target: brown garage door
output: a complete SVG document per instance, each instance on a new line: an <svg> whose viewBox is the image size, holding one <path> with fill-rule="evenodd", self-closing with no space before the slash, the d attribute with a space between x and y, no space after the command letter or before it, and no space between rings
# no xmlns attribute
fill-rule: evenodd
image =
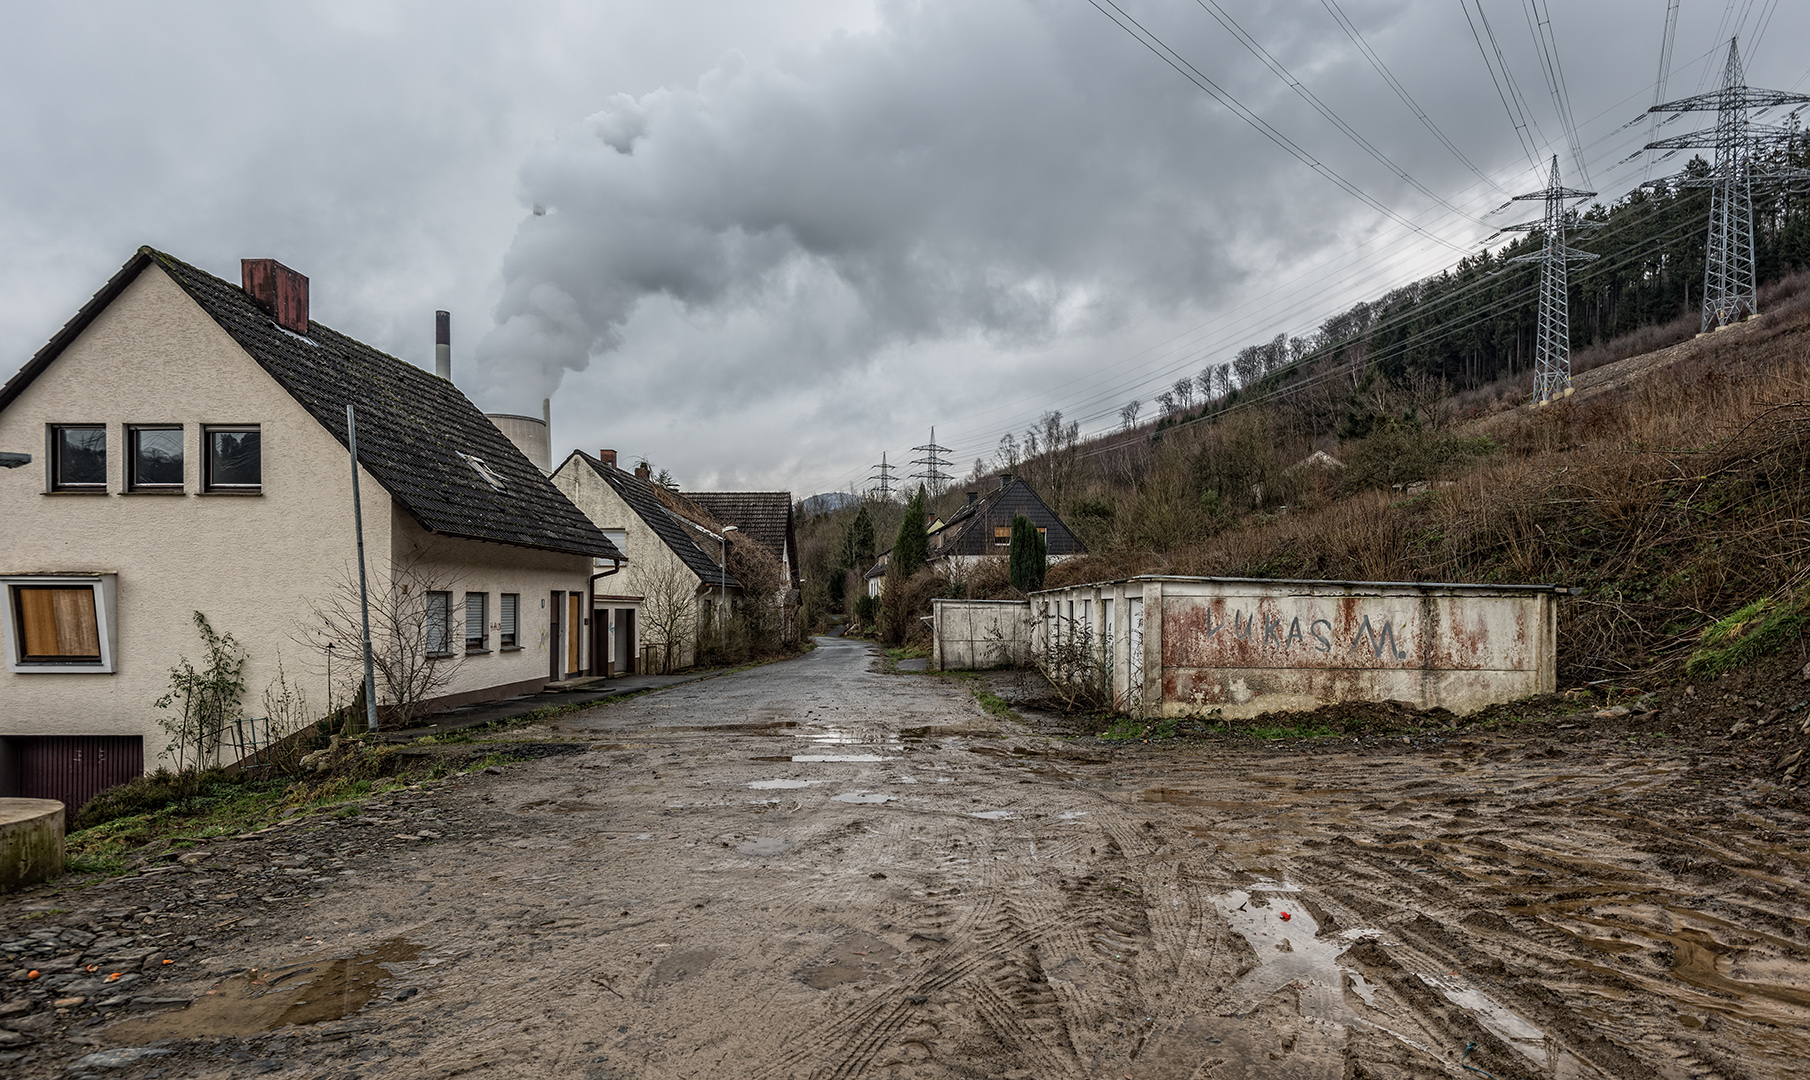
<svg viewBox="0 0 1810 1080"><path fill-rule="evenodd" d="M99 792L138 777L143 773L143 737L101 736L46 736L8 738L17 760L20 797L58 800L64 802L69 819L81 806Z"/></svg>

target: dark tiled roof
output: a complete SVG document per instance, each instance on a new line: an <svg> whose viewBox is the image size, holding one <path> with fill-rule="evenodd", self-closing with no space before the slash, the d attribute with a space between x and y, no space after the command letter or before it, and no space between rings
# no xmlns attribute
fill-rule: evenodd
<svg viewBox="0 0 1810 1080"><path fill-rule="evenodd" d="M789 492L689 492L684 497L702 508L718 521L735 526L747 536L771 550L776 556L783 552L787 555L787 571L795 586L799 579L798 555L794 529L793 503Z"/></svg>
<svg viewBox="0 0 1810 1080"><path fill-rule="evenodd" d="M269 313L238 286L149 248L143 248L0 393L2 408L149 264L158 265L343 446L346 442L345 405L356 407L360 463L423 528L437 534L531 548L617 559L622 554L453 384L311 320L306 338L277 327ZM503 485L496 491L459 454L479 458Z"/></svg>
<svg viewBox="0 0 1810 1080"><path fill-rule="evenodd" d="M1009 525L1014 516L1023 513L1034 525L1046 528L1050 555L1065 555L1085 553L1086 547L1023 479L1012 478L994 491L956 510L932 536L931 559L957 554L970 555L995 552L991 525Z"/></svg>
<svg viewBox="0 0 1810 1080"><path fill-rule="evenodd" d="M712 539L697 529L700 525L716 535L721 535L721 525L705 510L686 497L666 490L629 472L608 466L583 451L574 453L609 485L623 501L706 586L741 588L739 581L722 570L713 554L706 552L702 544Z"/></svg>

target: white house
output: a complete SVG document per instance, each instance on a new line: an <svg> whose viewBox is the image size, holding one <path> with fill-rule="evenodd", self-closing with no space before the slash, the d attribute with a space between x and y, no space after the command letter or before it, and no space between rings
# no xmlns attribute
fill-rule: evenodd
<svg viewBox="0 0 1810 1080"><path fill-rule="evenodd" d="M431 646L454 672L433 704L448 705L535 691L548 681L588 671L587 628L596 559L619 563L622 555L451 383L310 320L307 279L272 260L244 260L241 287L144 247L0 391L0 446L42 456L37 465L0 472L0 586L4 586L4 672L0 672L0 794L61 798L73 808L96 790L158 766L167 743L154 706L180 656L202 663L194 611L245 646L245 713L261 716L263 694L281 667L319 713L348 702L361 675L356 655L340 654L328 679L315 612L356 577L351 468L345 406L355 406L367 564L374 596L386 595L401 567L436 585L422 599Z"/></svg>
<svg viewBox="0 0 1810 1080"><path fill-rule="evenodd" d="M653 482L645 467L631 473L617 467L615 451L603 450L597 457L575 450L554 472L552 480L562 493L619 547L627 561L619 574L599 583L617 598L597 600L621 626L624 610L642 645L646 663L658 671L695 664L698 629L715 617L719 603L733 603L742 590L741 583L723 568L727 538L724 525L690 500Z"/></svg>

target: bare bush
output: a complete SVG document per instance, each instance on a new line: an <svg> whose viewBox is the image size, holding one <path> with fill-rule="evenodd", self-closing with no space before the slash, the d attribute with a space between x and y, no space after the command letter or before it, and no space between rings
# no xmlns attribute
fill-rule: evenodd
<svg viewBox="0 0 1810 1080"><path fill-rule="evenodd" d="M453 602L452 593L460 580L457 574L418 556L376 567L370 575L369 606L373 670L379 705L393 723L407 727L433 697L453 681L464 662L463 604ZM360 587L356 567L347 567L312 604L309 617L292 639L323 658L341 661L334 669L349 685L346 697L362 696L363 629Z"/></svg>

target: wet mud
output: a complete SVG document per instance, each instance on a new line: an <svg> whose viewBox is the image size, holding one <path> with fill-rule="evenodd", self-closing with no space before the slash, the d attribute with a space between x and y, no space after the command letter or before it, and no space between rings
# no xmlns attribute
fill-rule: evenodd
<svg viewBox="0 0 1810 1080"><path fill-rule="evenodd" d="M407 972L417 997L377 999L361 1013L371 1028L292 1061L293 1075L645 1078L1326 1078L1776 1078L1810 1076L1810 821L1766 794L1765 779L1622 738L1543 745L1480 735L1438 746L1304 753L1274 747L1118 746L1056 738L981 713L962 682L883 672L859 642L826 639L814 655L561 718L560 729L591 752L528 762L411 798L442 837L429 846L392 845L351 885L284 913L280 939L330 934L367 954L400 939L445 962ZM281 989L286 953L269 929L222 939L220 962L273 973L214 997L287 1024L331 994ZM161 1076L232 1076L218 1029L166 1030ZM199 986L194 1006L129 1024L210 1016ZM354 829L326 825L320 843L350 848ZM101 1038L157 1038L122 1024Z"/></svg>

